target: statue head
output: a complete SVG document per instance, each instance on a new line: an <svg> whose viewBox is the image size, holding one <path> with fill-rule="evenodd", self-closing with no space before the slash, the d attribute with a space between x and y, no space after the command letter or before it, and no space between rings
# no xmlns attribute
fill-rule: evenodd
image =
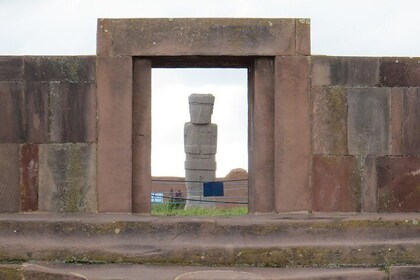
<svg viewBox="0 0 420 280"><path fill-rule="evenodd" d="M211 124L211 116L213 112L213 108L215 97L211 94L191 94L189 97L189 108L191 120L191 123L198 124Z"/></svg>

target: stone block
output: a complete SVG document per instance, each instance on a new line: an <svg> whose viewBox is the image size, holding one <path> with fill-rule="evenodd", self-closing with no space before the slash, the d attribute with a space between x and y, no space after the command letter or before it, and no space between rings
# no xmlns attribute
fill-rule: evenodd
<svg viewBox="0 0 420 280"><path fill-rule="evenodd" d="M98 24L98 56L167 56L200 55L209 56L213 55L254 56L295 55L295 19L258 19L198 18L154 19L99 19Z"/></svg>
<svg viewBox="0 0 420 280"><path fill-rule="evenodd" d="M311 149L311 126L310 115L309 78L310 80L308 57L297 56L295 57L276 57L275 62L275 170L275 206L277 212L285 212L311 209L309 178L309 173Z"/></svg>
<svg viewBox="0 0 420 280"><path fill-rule="evenodd" d="M358 157L358 163L361 170L361 202L361 211L368 213L373 213L377 212L377 200L378 200L377 196L378 190L376 162L376 157Z"/></svg>
<svg viewBox="0 0 420 280"><path fill-rule="evenodd" d="M351 88L347 90L348 116L348 150L350 155L386 155L390 153L389 144L389 140L390 100L389 89L385 88Z"/></svg>
<svg viewBox="0 0 420 280"><path fill-rule="evenodd" d="M380 81L382 86L393 87L420 87L420 58L406 58L396 57L394 58L382 58L380 66Z"/></svg>
<svg viewBox="0 0 420 280"><path fill-rule="evenodd" d="M152 98L151 85L152 65L150 60L144 59L136 59L134 63L133 102L133 131L132 135L133 155L133 168L136 172L133 172L133 185L132 190L133 202L132 209L134 213L151 213L151 202L150 198L151 188L151 103Z"/></svg>
<svg viewBox="0 0 420 280"><path fill-rule="evenodd" d="M96 186L96 144L42 144L39 148L39 210L50 212L97 212Z"/></svg>
<svg viewBox="0 0 420 280"><path fill-rule="evenodd" d="M404 89L402 88L391 88L391 136L390 134L391 154L394 155L400 155L402 152L401 146L402 140L402 104Z"/></svg>
<svg viewBox="0 0 420 280"><path fill-rule="evenodd" d="M312 134L313 153L323 155L347 155L347 112L346 89L342 87L314 87L311 89L313 104L313 136Z"/></svg>
<svg viewBox="0 0 420 280"><path fill-rule="evenodd" d="M311 53L310 31L310 19L296 19L296 55L310 55Z"/></svg>
<svg viewBox="0 0 420 280"><path fill-rule="evenodd" d="M30 143L48 143L48 96L49 86L47 82L25 82L23 100L23 106L21 110L23 133L23 142Z"/></svg>
<svg viewBox="0 0 420 280"><path fill-rule="evenodd" d="M406 89L403 95L402 118L402 153L406 155L420 155L420 87L415 88L410 88Z"/></svg>
<svg viewBox="0 0 420 280"><path fill-rule="evenodd" d="M96 84L93 82L76 83L68 82L50 82L50 89L49 93L50 103L50 142L63 143L70 142L77 143L96 142Z"/></svg>
<svg viewBox="0 0 420 280"><path fill-rule="evenodd" d="M383 157L378 159L377 165L378 179L378 208L380 212L420 212L420 161L420 157Z"/></svg>
<svg viewBox="0 0 420 280"><path fill-rule="evenodd" d="M0 82L0 142L5 143L21 143L23 136L23 129L21 123L22 118L20 109L23 97L23 88L22 83L18 82Z"/></svg>
<svg viewBox="0 0 420 280"><path fill-rule="evenodd" d="M19 56L1 56L0 59L0 81L21 81L23 78L23 57Z"/></svg>
<svg viewBox="0 0 420 280"><path fill-rule="evenodd" d="M415 265L413 266L391 266L389 270L389 280L418 280L420 277L420 265Z"/></svg>
<svg viewBox="0 0 420 280"><path fill-rule="evenodd" d="M38 195L39 161L39 145L33 144L25 144L20 146L20 207L22 212L37 211L38 209Z"/></svg>
<svg viewBox="0 0 420 280"><path fill-rule="evenodd" d="M133 125L132 120L132 98L133 66L131 57L119 57L111 58L99 57L97 68L98 123L98 168L97 172L98 190L98 212L132 212L132 129Z"/></svg>
<svg viewBox="0 0 420 280"><path fill-rule="evenodd" d="M250 69L249 86L249 109L250 113L249 126L249 187L249 191L248 195L249 199L248 211L251 213L267 213L275 211L274 184L274 105L274 96L275 90L274 83L275 67L273 58L257 58Z"/></svg>
<svg viewBox="0 0 420 280"><path fill-rule="evenodd" d="M24 78L28 81L70 81L74 82L93 81L96 79L95 67L96 67L96 56L26 56L24 59Z"/></svg>
<svg viewBox="0 0 420 280"><path fill-rule="evenodd" d="M359 191L361 178L356 157L346 156L337 157L333 156L314 156L312 166L312 182L313 186L312 191L312 206L313 211L328 212L356 212L360 211L360 195Z"/></svg>
<svg viewBox="0 0 420 280"><path fill-rule="evenodd" d="M312 76L312 86L334 86L338 85L349 86L374 86L379 84L379 58L348 57L312 56L311 74Z"/></svg>
<svg viewBox="0 0 420 280"><path fill-rule="evenodd" d="M20 185L19 162L19 144L0 144L0 209L0 213L11 213L20 212Z"/></svg>

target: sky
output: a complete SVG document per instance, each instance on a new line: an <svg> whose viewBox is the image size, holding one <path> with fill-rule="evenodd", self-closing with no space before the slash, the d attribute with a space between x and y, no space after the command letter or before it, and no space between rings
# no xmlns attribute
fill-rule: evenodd
<svg viewBox="0 0 420 280"><path fill-rule="evenodd" d="M290 18L311 18L311 54L349 56L420 56L420 26L419 21L420 1L416 0L316 0L154 0L115 0L0 0L0 55L94 55L96 51L96 30L97 18L209 17ZM218 164L217 176L224 176L233 168L247 168L247 72L243 69L181 69L154 69L152 73L152 175L159 176L165 175L180 176L184 175L183 129L184 123L189 121L187 96L192 93L213 93L216 97L213 122L218 124L219 132L217 160Z"/></svg>

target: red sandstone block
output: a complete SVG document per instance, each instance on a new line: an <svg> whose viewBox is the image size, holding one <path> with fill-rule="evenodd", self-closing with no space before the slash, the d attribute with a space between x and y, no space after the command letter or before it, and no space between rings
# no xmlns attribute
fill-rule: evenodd
<svg viewBox="0 0 420 280"><path fill-rule="evenodd" d="M31 82L25 82L24 93L24 98L23 102L24 106L21 110L23 118L22 123L24 133L22 141L26 143L48 143L48 98L49 84L46 82Z"/></svg>
<svg viewBox="0 0 420 280"><path fill-rule="evenodd" d="M403 95L402 116L402 153L406 155L420 155L420 87L415 88L410 88L406 89Z"/></svg>
<svg viewBox="0 0 420 280"><path fill-rule="evenodd" d="M207 19L203 18L192 19L176 19L102 19L98 21L98 54L116 56L124 55L135 56L160 56L205 55L259 56L295 55L295 19L237 19L219 18Z"/></svg>
<svg viewBox="0 0 420 280"><path fill-rule="evenodd" d="M383 157L378 159L377 165L378 179L378 207L380 212L420 212L420 188L420 157Z"/></svg>
<svg viewBox="0 0 420 280"><path fill-rule="evenodd" d="M23 77L23 57L19 56L1 56L0 59L0 81L21 81Z"/></svg>
<svg viewBox="0 0 420 280"><path fill-rule="evenodd" d="M19 162L19 144L0 144L0 209L0 213L14 213L20 211L20 185Z"/></svg>
<svg viewBox="0 0 420 280"><path fill-rule="evenodd" d="M282 212L303 210L307 210L311 209L309 180L309 172L311 148L311 137L309 85L309 65L307 57L297 56L295 57L276 57L275 60L275 191L275 206L277 212Z"/></svg>
<svg viewBox="0 0 420 280"><path fill-rule="evenodd" d="M98 157L97 161L98 209L99 212L132 212L132 71L133 69L131 57L117 57L111 58L99 57L97 67L98 122Z"/></svg>
<svg viewBox="0 0 420 280"><path fill-rule="evenodd" d="M255 62L250 71L249 83L250 97L249 95L250 113L250 126L249 142L250 147L249 152L249 168L250 172L249 177L249 212L252 213L258 212L263 213L275 212L274 197L274 101L274 96L275 92L274 81L275 72L273 59L269 58L258 58Z"/></svg>
<svg viewBox="0 0 420 280"><path fill-rule="evenodd" d="M402 137L402 104L404 89L402 88L392 88L391 91L391 132L390 136L391 136L390 142L391 146L391 155L400 155L402 151L401 147Z"/></svg>
<svg viewBox="0 0 420 280"><path fill-rule="evenodd" d="M352 86L374 86L379 84L379 58L348 57L311 56L312 63L311 66L311 86L333 86L337 85Z"/></svg>
<svg viewBox="0 0 420 280"><path fill-rule="evenodd" d="M23 98L23 88L22 83L18 82L0 82L0 143L21 143L23 136L23 129L21 123L22 118L20 108L21 99Z"/></svg>
<svg viewBox="0 0 420 280"><path fill-rule="evenodd" d="M362 181L361 190L361 212L373 213L377 212L377 196L378 190L377 179L376 157L359 157L358 159L361 170Z"/></svg>
<svg viewBox="0 0 420 280"><path fill-rule="evenodd" d="M391 87L420 87L420 58L409 58L397 57L395 58L382 58L380 68L380 79L381 85Z"/></svg>
<svg viewBox="0 0 420 280"><path fill-rule="evenodd" d="M50 82L49 96L50 100L50 142L65 143L71 142L76 143L96 142L96 83L92 82L77 83L61 82Z"/></svg>
<svg viewBox="0 0 420 280"><path fill-rule="evenodd" d="M297 19L295 20L296 28L296 54L299 55L310 55L311 53L310 38L310 19Z"/></svg>
<svg viewBox="0 0 420 280"><path fill-rule="evenodd" d="M342 157L322 156L313 156L312 176L313 188L312 190L313 208L314 211L329 212L356 212L360 211L360 196L359 191L360 181L360 175L358 169L357 159L355 157L347 156Z"/></svg>
<svg viewBox="0 0 420 280"><path fill-rule="evenodd" d="M96 56L25 56L24 59L24 79L27 81L70 81L74 82L93 81L96 79L95 67L96 65Z"/></svg>
<svg viewBox="0 0 420 280"><path fill-rule="evenodd" d="M346 89L342 87L313 87L311 91L313 103L313 127L312 134L313 154L328 155L347 155L347 112Z"/></svg>
<svg viewBox="0 0 420 280"><path fill-rule="evenodd" d="M418 280L420 277L420 265L416 265L412 266L411 265L409 266L391 266L389 272L389 280Z"/></svg>
<svg viewBox="0 0 420 280"><path fill-rule="evenodd" d="M38 211L38 199L39 157L39 146L35 144L25 144L20 146L20 182L21 186L20 191L20 207L22 212L33 211Z"/></svg>

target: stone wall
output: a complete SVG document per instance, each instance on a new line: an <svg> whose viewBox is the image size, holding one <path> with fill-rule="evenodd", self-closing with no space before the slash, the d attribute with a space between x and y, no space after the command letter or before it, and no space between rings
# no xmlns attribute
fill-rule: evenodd
<svg viewBox="0 0 420 280"><path fill-rule="evenodd" d="M357 212L420 212L420 58L374 58L313 56L311 67L312 131L312 207L313 211L340 212L350 211Z"/></svg>
<svg viewBox="0 0 420 280"><path fill-rule="evenodd" d="M64 212L96 212L96 144L97 140L96 129L96 60L95 56L59 57L14 56L0 58L0 212L24 212L33 211Z"/></svg>

